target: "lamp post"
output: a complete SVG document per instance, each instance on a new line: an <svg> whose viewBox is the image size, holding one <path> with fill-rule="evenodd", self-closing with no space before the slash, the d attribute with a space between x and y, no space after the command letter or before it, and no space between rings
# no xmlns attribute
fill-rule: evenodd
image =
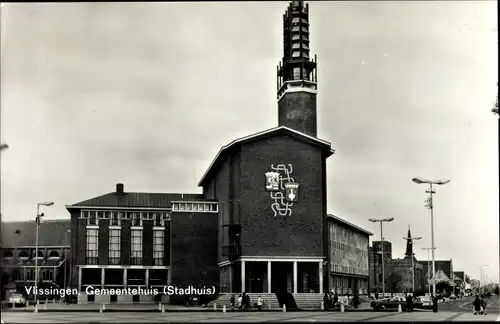
<svg viewBox="0 0 500 324"><path fill-rule="evenodd" d="M386 222L391 222L395 219L392 217L388 218L384 218L380 219L369 218L369 221L375 223L379 222L380 223L381 243L381 253L382 273L382 290L383 298L385 298L385 283L384 262L384 246L383 227L383 223Z"/></svg>
<svg viewBox="0 0 500 324"><path fill-rule="evenodd" d="M482 294L483 277L484 269L485 268L489 266L489 265L485 264L487 265L473 265L479 268L480 272L480 280L479 289L479 293Z"/></svg>
<svg viewBox="0 0 500 324"><path fill-rule="evenodd" d="M65 234L65 238L64 253L64 263L65 261L64 268L64 288L66 291L67 285L67 266L68 260L67 256L68 236L71 232L72 231L68 229Z"/></svg>
<svg viewBox="0 0 500 324"><path fill-rule="evenodd" d="M415 254L413 249L415 240L416 241L422 239L422 237L412 237L414 238L408 237L403 237L403 239L407 241L410 240L412 245L412 256L411 254L412 262L412 294L414 294L415 288L415 273L414 256Z"/></svg>
<svg viewBox="0 0 500 324"><path fill-rule="evenodd" d="M5 144L0 144L0 151L2 151L9 148L8 144L3 143Z"/></svg>
<svg viewBox="0 0 500 324"><path fill-rule="evenodd" d="M43 213L40 213L40 206L51 206L55 203L51 201L47 201L49 202L42 202L37 204L37 214L35 222L36 222L36 237L35 258L35 291L34 299L35 303L37 302L38 276L38 255L39 233L39 227L41 223L41 220L44 215Z"/></svg>
<svg viewBox="0 0 500 324"><path fill-rule="evenodd" d="M426 207L430 210L431 218L431 239L432 261L432 276L433 296L436 296L436 291L435 270L435 255L434 232L434 228L433 205L433 196L436 192L433 189L433 185L442 185L446 184L450 182L450 180L438 180L434 181L423 179L417 178L413 178L412 181L418 184L429 184L429 189L425 192L430 194L428 199Z"/></svg>
<svg viewBox="0 0 500 324"><path fill-rule="evenodd" d="M430 251L434 248L422 248L422 250L426 250L428 255L427 262L427 271L428 282L429 296L431 293L430 274Z"/></svg>

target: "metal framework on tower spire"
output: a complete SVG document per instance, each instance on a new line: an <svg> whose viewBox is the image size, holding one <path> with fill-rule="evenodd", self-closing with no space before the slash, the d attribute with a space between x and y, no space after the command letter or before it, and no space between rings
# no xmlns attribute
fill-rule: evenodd
<svg viewBox="0 0 500 324"><path fill-rule="evenodd" d="M303 1L292 1L287 10L283 16L284 39L283 58L277 67L277 83L278 99L285 92L289 84L298 85L314 90L317 90L317 58L315 54L313 61L310 57L309 4L304 5Z"/></svg>

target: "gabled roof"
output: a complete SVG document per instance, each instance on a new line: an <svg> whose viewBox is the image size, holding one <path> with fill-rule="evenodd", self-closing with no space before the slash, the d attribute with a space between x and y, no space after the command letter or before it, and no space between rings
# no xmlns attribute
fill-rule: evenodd
<svg viewBox="0 0 500 324"><path fill-rule="evenodd" d="M34 219L33 221L11 222L2 222L1 227L1 239L2 247L6 248L11 247L19 247L24 246L35 247L36 243L36 225ZM70 219L62 219L60 220L45 220L40 224L39 231L39 247L52 246L59 246L70 245L66 240L66 231L71 228L71 223Z"/></svg>
<svg viewBox="0 0 500 324"><path fill-rule="evenodd" d="M279 134L284 134L292 136L300 139L313 145L315 145L323 149L328 152L328 157L335 153L335 151L331 149L331 143L305 134L300 132L284 126L274 128L270 129L244 137L235 140L220 149L216 156L202 177L197 186L203 186L204 183L209 174L215 170L218 166L220 162L227 154L232 147L253 141L259 140L259 139Z"/></svg>
<svg viewBox="0 0 500 324"><path fill-rule="evenodd" d="M342 223L348 227L349 227L360 232L367 234L370 236L374 234L366 230L347 221L339 217L332 214L327 214L327 217L335 220Z"/></svg>
<svg viewBox="0 0 500 324"><path fill-rule="evenodd" d="M463 271L456 271L452 273L455 275L454 276L458 277L459 280L465 280L465 272Z"/></svg>
<svg viewBox="0 0 500 324"><path fill-rule="evenodd" d="M442 270L445 275L449 278L452 278L452 261L450 260L435 260L435 269L437 274L438 270ZM420 260L422 261L418 261L424 268L424 272L427 273L427 265L428 261L426 260ZM430 263L430 269L432 269L432 263Z"/></svg>
<svg viewBox="0 0 500 324"><path fill-rule="evenodd" d="M135 208L171 208L171 201L194 201L201 201L205 200L203 194L192 194L170 193L151 193L129 192L120 193L112 192L107 194L86 200L66 207L68 209L74 209L84 207L112 207Z"/></svg>

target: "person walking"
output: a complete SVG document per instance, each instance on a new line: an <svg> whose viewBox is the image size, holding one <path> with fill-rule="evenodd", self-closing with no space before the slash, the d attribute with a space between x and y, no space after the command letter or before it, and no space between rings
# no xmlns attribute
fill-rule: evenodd
<svg viewBox="0 0 500 324"><path fill-rule="evenodd" d="M436 313L438 312L438 298L436 296L432 296L433 306L433 312Z"/></svg>
<svg viewBox="0 0 500 324"><path fill-rule="evenodd" d="M235 295L233 294L230 299L231 309L232 310L234 310L235 306L235 300L236 302L235 298Z"/></svg>
<svg viewBox="0 0 500 324"><path fill-rule="evenodd" d="M413 311L412 310L412 299L411 301L412 297L409 295L411 294L407 294L406 299L406 310L409 312Z"/></svg>
<svg viewBox="0 0 500 324"><path fill-rule="evenodd" d="M263 300L261 296L259 296L257 300L257 307L259 311L260 311L263 305Z"/></svg>
<svg viewBox="0 0 500 324"><path fill-rule="evenodd" d="M481 309L481 302L480 298L476 293L476 296L474 302L473 301L474 313L472 314L476 315L480 313Z"/></svg>
<svg viewBox="0 0 500 324"><path fill-rule="evenodd" d="M487 311L486 309L488 301L487 300L486 296L483 295L481 299L481 303L482 313L483 315L487 315Z"/></svg>
<svg viewBox="0 0 500 324"><path fill-rule="evenodd" d="M328 293L325 292L323 299L324 306L324 310L327 311L328 311L329 307L330 299Z"/></svg>

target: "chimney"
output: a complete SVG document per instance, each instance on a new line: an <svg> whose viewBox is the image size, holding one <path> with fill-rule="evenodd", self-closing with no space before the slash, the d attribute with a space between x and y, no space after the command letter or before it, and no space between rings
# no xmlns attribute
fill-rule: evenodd
<svg viewBox="0 0 500 324"><path fill-rule="evenodd" d="M119 182L116 186L116 194L124 194L124 185L120 183Z"/></svg>

